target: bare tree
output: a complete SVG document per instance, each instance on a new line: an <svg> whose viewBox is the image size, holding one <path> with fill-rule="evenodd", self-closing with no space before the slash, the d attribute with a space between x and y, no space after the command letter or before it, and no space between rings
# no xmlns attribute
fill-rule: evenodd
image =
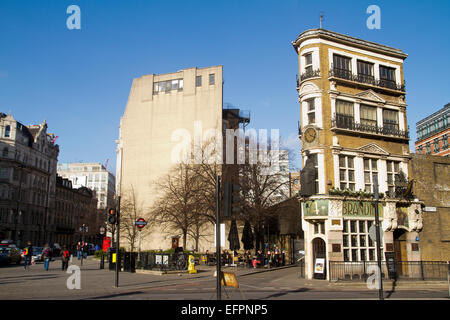
<svg viewBox="0 0 450 320"><path fill-rule="evenodd" d="M183 238L183 247L186 248L187 238L188 233L192 231L192 227L196 225L199 231L203 220L201 217L204 206L203 202L199 201L199 196L201 188L201 180L197 175L192 165L182 163L175 166L169 172L165 179L155 182L155 186L160 195L151 210L151 222L164 228L174 231L181 231Z"/></svg>
<svg viewBox="0 0 450 320"><path fill-rule="evenodd" d="M139 201L138 201L136 193L132 185L130 189L125 192L121 198L120 209L120 229L121 237L125 238L128 242L131 252L136 248L136 243L139 231L141 232L141 236L143 238L150 233L149 226L144 227L141 231L138 228L135 224L135 221L139 218L149 219L149 213L144 211Z"/></svg>
<svg viewBox="0 0 450 320"><path fill-rule="evenodd" d="M248 162L239 166L239 182L241 190L242 199L239 205L241 208L241 217L249 220L253 227L255 235L256 249L262 248L264 241L264 232L263 225L268 223L269 220L275 217L279 211L275 205L289 197L289 178L288 176L289 168L283 168L286 170L280 170L279 165L283 165L278 158L273 156L273 152L269 150L267 159L259 157L257 161L253 163ZM289 153L282 153L287 159Z"/></svg>

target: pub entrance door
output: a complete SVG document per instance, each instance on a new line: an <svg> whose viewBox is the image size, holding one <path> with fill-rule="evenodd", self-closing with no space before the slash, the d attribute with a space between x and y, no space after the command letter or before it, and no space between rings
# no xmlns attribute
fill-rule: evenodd
<svg viewBox="0 0 450 320"><path fill-rule="evenodd" d="M327 266L326 257L326 244L324 240L320 238L315 238L312 242L314 277L316 279L326 279L326 264Z"/></svg>
<svg viewBox="0 0 450 320"><path fill-rule="evenodd" d="M394 242L394 250L396 258L398 264L397 267L397 271L399 276L408 274L407 273L407 265L406 263L402 263L400 262L405 262L408 260L407 255L406 236L407 234L406 230L402 229L396 229L393 234Z"/></svg>

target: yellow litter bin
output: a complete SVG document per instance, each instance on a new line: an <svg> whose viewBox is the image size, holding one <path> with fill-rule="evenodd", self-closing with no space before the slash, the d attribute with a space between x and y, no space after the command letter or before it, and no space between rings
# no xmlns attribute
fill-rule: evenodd
<svg viewBox="0 0 450 320"><path fill-rule="evenodd" d="M197 270L195 268L195 260L193 255L189 255L188 260L188 268L189 274L197 273Z"/></svg>

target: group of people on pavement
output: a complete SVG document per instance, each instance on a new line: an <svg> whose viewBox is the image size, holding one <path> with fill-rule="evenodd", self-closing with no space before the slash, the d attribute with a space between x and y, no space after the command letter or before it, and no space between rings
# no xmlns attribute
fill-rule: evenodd
<svg viewBox="0 0 450 320"><path fill-rule="evenodd" d="M78 242L76 247L77 253L77 258L79 261L82 257L85 259L87 259L88 251L88 243L84 242Z"/></svg>
<svg viewBox="0 0 450 320"><path fill-rule="evenodd" d="M277 246L272 250L268 250L264 253L261 249L257 251L255 255L252 254L250 250L247 250L244 255L246 264L249 268L254 267L252 268L266 267L268 268L285 266L286 260L286 250L280 250Z"/></svg>
<svg viewBox="0 0 450 320"><path fill-rule="evenodd" d="M253 254L250 250L246 250L243 255L239 254L235 251L231 252L226 249L222 251L221 256L221 261L223 266L231 265L236 262L242 262L247 267L251 268L255 268L264 267L269 268L285 266L286 262L286 250L280 250L276 245L273 250L268 250L265 252L262 250L258 250ZM207 264L216 263L216 253L210 254L207 249L203 261Z"/></svg>
<svg viewBox="0 0 450 320"><path fill-rule="evenodd" d="M31 266L33 262L33 247L31 241L27 241L27 245L24 249L24 269L27 270L27 267ZM48 243L46 243L44 248L42 252L42 256L44 261L44 270L48 271L53 255L53 251L50 247ZM62 264L62 271L67 271L68 265L70 258L70 252L64 244L60 253Z"/></svg>

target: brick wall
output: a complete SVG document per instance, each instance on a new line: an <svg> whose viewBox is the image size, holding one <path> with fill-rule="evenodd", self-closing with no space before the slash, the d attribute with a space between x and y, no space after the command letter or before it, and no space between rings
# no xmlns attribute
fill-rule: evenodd
<svg viewBox="0 0 450 320"><path fill-rule="evenodd" d="M450 174L450 158L428 155L412 154L410 166L410 176L415 180L413 192L420 200L424 202L426 207L435 207L437 212L428 212L423 209L423 229L420 233L419 237L420 239L419 243L421 252L422 260L437 261L446 261L450 260Z"/></svg>

